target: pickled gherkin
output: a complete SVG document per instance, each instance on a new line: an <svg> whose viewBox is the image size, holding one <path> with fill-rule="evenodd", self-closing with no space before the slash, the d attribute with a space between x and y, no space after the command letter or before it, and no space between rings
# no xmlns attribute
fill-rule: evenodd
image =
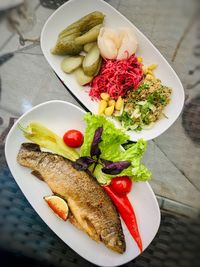
<svg viewBox="0 0 200 267"><path fill-rule="evenodd" d="M104 14L98 11L93 11L95 12L90 13L67 27L58 35L58 38L55 47L51 49L52 54L63 55L76 55L80 53L83 49L83 45L82 44L78 44L75 40L78 36L79 37L87 32L93 28L97 25L102 24L104 19Z"/></svg>
<svg viewBox="0 0 200 267"><path fill-rule="evenodd" d="M81 36L81 34L83 34L88 31L95 26L99 24L102 24L104 19L104 14L98 11L94 11L94 12L88 14L72 24L67 27L60 33L58 37L61 38L67 35L71 32L72 33L74 33L79 32Z"/></svg>
<svg viewBox="0 0 200 267"><path fill-rule="evenodd" d="M83 46L75 43L75 38L79 35L75 34L74 34L67 36L63 38L58 38L56 45L52 50L51 48L51 52L52 54L63 55L76 55L80 53L83 49Z"/></svg>
<svg viewBox="0 0 200 267"><path fill-rule="evenodd" d="M100 30L102 26L102 24L99 24L95 26L94 27L84 34L76 38L75 41L76 43L82 45L96 41L97 41L97 37L98 37Z"/></svg>

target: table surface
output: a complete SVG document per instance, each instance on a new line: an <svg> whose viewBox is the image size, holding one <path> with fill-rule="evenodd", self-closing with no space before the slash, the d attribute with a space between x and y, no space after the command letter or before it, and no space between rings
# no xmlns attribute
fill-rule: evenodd
<svg viewBox="0 0 200 267"><path fill-rule="evenodd" d="M200 149L200 121L199 117L200 107L200 75L200 19L198 15L200 10L199 1L175 0L110 0L109 3L123 14L145 34L159 50L173 67L183 83L186 99L183 111L176 122L163 134L148 143L147 151L144 157L144 162L154 174L150 183L157 197L161 210L189 217L194 217L199 213L200 205L200 171L199 167ZM57 77L43 56L40 46L39 39L42 27L47 19L63 1L26 0L24 5L14 9L0 12L0 115L0 139L1 155L0 166L2 179L6 177L9 171L6 165L3 150L6 136L16 119L29 109L38 104L48 100L58 99L68 101L79 106L79 104L66 89ZM11 174L8 178L12 180Z"/></svg>

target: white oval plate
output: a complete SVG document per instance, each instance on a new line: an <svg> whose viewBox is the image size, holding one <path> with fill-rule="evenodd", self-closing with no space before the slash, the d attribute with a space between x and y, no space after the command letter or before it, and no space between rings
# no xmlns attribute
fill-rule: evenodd
<svg viewBox="0 0 200 267"><path fill-rule="evenodd" d="M157 63L158 67L154 74L166 85L171 87L173 90L171 102L166 108L164 112L168 118L164 118L157 122L156 123L153 128L139 132L128 132L133 142L141 138L146 140L150 140L158 136L168 129L175 121L178 117L182 109L184 102L184 92L183 87L177 75L168 63L160 53L148 39L128 20L115 9L104 1L100 0L86 0L82 1L76 0L71 0L64 4L49 17L43 28L41 35L41 47L45 57L53 69L59 77L69 89L72 93L75 96L80 100L87 109L96 114L98 110L98 102L91 100L88 94L89 86L80 86L75 79L74 74L66 74L60 69L60 64L63 57L50 54L50 49L55 45L58 35L66 26L79 19L83 16L93 11L97 10L102 12L106 15L104 25L112 27L131 27L135 32L139 42L139 48L136 55L143 57L144 61L144 65L149 65L153 63Z"/></svg>
<svg viewBox="0 0 200 267"><path fill-rule="evenodd" d="M126 251L122 256L108 249L101 243L97 243L91 239L84 233L76 228L68 222L65 222L55 216L45 203L43 197L52 193L47 184L39 180L30 173L30 169L20 166L16 161L16 157L22 143L27 142L17 125L19 123L24 126L28 124L32 121L36 121L40 122L61 136L69 129L77 129L84 132L85 128L85 123L83 119L85 112L81 109L72 104L67 102L54 100L36 106L25 114L14 124L7 137L5 147L5 153L7 162L13 176L22 191L34 209L44 221L64 242L80 255L92 263L102 266L117 266L132 260L140 254L138 247L123 222L122 225L127 246ZM130 200L134 207L143 244L144 249L148 246L153 239L158 229L160 222L160 210L155 196L150 186L146 181L139 183L135 183L129 196Z"/></svg>

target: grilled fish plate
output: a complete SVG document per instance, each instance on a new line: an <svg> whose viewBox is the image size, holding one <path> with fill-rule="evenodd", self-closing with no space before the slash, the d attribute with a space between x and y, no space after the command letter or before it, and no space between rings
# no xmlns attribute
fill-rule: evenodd
<svg viewBox="0 0 200 267"><path fill-rule="evenodd" d="M86 126L83 117L85 113L82 109L70 103L56 100L46 102L34 107L20 118L16 122L10 131L7 137L5 147L5 154L8 165L15 180L27 199L38 214L43 220L64 242L81 256L87 260L97 265L104 266L118 266L126 263L138 256L140 252L136 244L124 223L122 221L122 226L126 242L126 250L124 254L118 254L105 247L102 243L98 243L91 239L83 232L78 229L68 222L63 221L53 214L43 199L44 196L53 194L47 184L33 176L30 169L23 167L16 163L16 158L22 143L27 142L17 124L26 125L33 121L40 122L56 133L61 136L69 129L77 129L84 132ZM148 247L157 232L160 222L160 210L155 196L150 186L147 182L135 183L129 196L131 202L134 207L143 244L144 250Z"/></svg>

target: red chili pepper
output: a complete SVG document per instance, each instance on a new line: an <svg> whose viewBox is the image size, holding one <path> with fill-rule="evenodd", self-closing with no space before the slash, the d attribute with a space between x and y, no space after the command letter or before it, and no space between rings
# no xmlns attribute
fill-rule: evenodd
<svg viewBox="0 0 200 267"><path fill-rule="evenodd" d="M143 249L142 242L138 228L137 222L134 210L127 196L128 195L117 195L110 186L103 186L104 189L107 193L111 199L114 203L119 213L124 221L132 236L136 242L141 252L142 252Z"/></svg>

